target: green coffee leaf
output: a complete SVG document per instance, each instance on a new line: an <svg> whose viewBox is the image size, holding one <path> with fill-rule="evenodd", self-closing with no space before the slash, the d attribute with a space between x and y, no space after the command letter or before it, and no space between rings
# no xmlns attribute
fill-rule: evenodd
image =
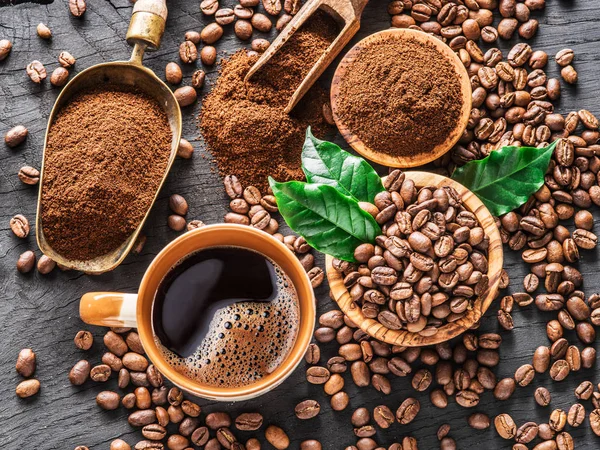
<svg viewBox="0 0 600 450"><path fill-rule="evenodd" d="M544 148L522 147L509 146L493 152L482 160L471 161L462 167L456 169L452 177L456 181L464 185L479 197L493 215L500 216L517 208L526 202L544 183L544 177L548 168L557 141Z"/></svg>
<svg viewBox="0 0 600 450"><path fill-rule="evenodd" d="M355 199L340 192L330 185L306 183L295 181L280 183L269 177L269 182L276 198L280 213L292 230L304 237L311 246L319 251L347 261L354 261L354 249L362 243L373 243L377 235L381 233L381 229L372 216L361 209Z"/></svg>
<svg viewBox="0 0 600 450"><path fill-rule="evenodd" d="M380 177L366 161L343 150L337 144L317 139L308 128L302 154L302 168L309 183L319 183L332 186L342 193L364 202L373 202L376 194L384 190Z"/></svg>

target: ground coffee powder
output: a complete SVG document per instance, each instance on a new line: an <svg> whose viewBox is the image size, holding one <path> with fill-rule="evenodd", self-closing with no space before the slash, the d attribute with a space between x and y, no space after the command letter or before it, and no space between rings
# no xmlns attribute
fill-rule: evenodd
<svg viewBox="0 0 600 450"><path fill-rule="evenodd" d="M139 225L151 203L167 167L171 150L172 134L166 114L157 102L148 95L122 87L110 86L77 94L58 114L49 131L44 166L41 215L43 231L47 241L56 252L69 259L88 260L106 254L120 246Z"/></svg>
<svg viewBox="0 0 600 450"><path fill-rule="evenodd" d="M323 107L328 101L326 92L318 86L313 87L289 116L284 110L291 96L313 65L338 35L339 28L335 20L322 11L317 11L290 39L271 60L245 86L244 77L259 57L242 50L223 62L220 75L213 89L203 102L200 124L203 137L218 166L221 175L235 173L243 184L266 188L269 174L279 181L303 178L300 157L305 133L308 126L312 126L314 134L323 136L329 128L323 116Z"/></svg>
<svg viewBox="0 0 600 450"><path fill-rule="evenodd" d="M460 81L451 63L430 44L411 39L400 40L389 36L384 36L363 49L350 66L340 85L336 113L343 123L372 150L395 156L413 156L430 152L437 145L443 142L457 125L461 110L461 98Z"/></svg>

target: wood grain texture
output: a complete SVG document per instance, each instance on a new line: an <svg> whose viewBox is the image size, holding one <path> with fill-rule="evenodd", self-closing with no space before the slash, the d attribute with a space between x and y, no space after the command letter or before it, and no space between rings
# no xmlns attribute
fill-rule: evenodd
<svg viewBox="0 0 600 450"><path fill-rule="evenodd" d="M424 165L439 158L449 151L456 143L466 128L470 115L472 105L470 80L467 72L458 55L445 44L438 39L426 33L410 29L393 29L382 31L371 35L361 41L353 47L344 55L334 74L331 87L331 103L334 119L340 133L356 152L371 161L391 167L410 168ZM362 139L349 128L340 117L338 101L340 94L339 90L345 76L359 57L383 39L408 40L418 41L429 46L433 46L440 54L452 64L460 85L461 101L460 115L455 127L443 142L437 145L428 152L414 155L397 156L375 150L367 146Z"/></svg>
<svg viewBox="0 0 600 450"><path fill-rule="evenodd" d="M34 221L37 190L21 183L15 174L25 164L40 167L46 122L58 91L47 82L40 86L32 85L25 73L25 65L37 58L51 70L57 67L59 51L68 50L77 58L75 73L100 62L128 59L131 50L125 39L132 7L129 0L88 0L88 10L82 19L71 17L65 0L42 6L30 3L0 8L0 38L9 37L15 44L10 57L0 64L0 135L18 123L28 127L30 134L25 144L12 151L0 144L0 343L0 439L3 449L69 450L82 443L94 450L107 450L111 441L119 436L133 445L142 436L127 424L125 410L101 411L93 401L98 391L117 388L114 379L105 385L86 384L79 388L72 387L67 378L68 369L81 357L97 365L103 352L102 329L91 327L97 340L88 354L76 349L71 339L83 325L78 318L78 300L84 292L108 290L135 292L147 266L158 251L177 235L167 228L168 196L176 192L185 196L190 205L189 218L217 224L226 212L227 198L197 132L196 119L201 104L184 109L184 137L193 143L196 153L191 161L177 159L145 228L149 240L141 255L130 255L116 271L95 277L57 270L49 275L19 275L14 268L18 255L28 249L36 249L33 235L21 241L10 233L8 223L11 216L21 212ZM345 375L351 406L344 412L332 412L322 388L305 383L303 363L293 376L275 391L254 401L238 404L201 403L205 412L226 409L232 413L260 410L265 414L265 423L275 423L285 428L292 438L292 448L296 450L303 439L318 438L326 449L339 450L355 441L349 419L353 408L364 406L371 409L383 403L395 410L406 397L415 396L424 405L416 420L407 426L394 425L387 430L378 430L376 440L386 446L407 434L417 436L420 450L436 449L439 445L435 433L440 424L449 423L460 448L510 449L510 443L499 438L493 430L473 431L466 425L467 416L477 410L493 415L507 410L520 425L528 420L547 421L551 409L538 407L532 397L536 386L547 386L553 394L552 408L566 409L576 401L572 390L585 378L600 383L600 367L575 373L560 383L553 383L547 375L537 375L530 387L518 389L511 399L500 403L488 391L475 411L466 411L452 400L444 411L431 406L428 393L414 393L407 378L390 378L395 393L385 396L370 387L357 389ZM562 113L585 108L600 116L600 32L600 0L548 0L546 11L533 14L541 23L539 35L531 41L534 48L547 51L551 55L568 46L576 52L575 66L580 75L577 87L563 85L563 96L556 109ZM497 377L510 377L520 365L530 362L534 347L548 344L544 323L555 315L536 311L532 306L514 311L515 328L512 333L501 331L504 341ZM166 62L179 60L176 52L186 30L197 30L210 21L199 12L198 0L170 0L167 26L160 51L148 55L146 62L162 79ZM13 368L20 348L31 347L39 354L37 376L43 385L39 396L20 401L13 392L20 379ZM362 27L353 42L389 26L386 0L372 0L364 11ZM599 250L584 253L579 266L585 278L586 293L600 292ZM527 267L516 254L507 251L505 265L512 278L510 290L519 292ZM312 397L320 402L323 410L317 418L303 422L296 420L293 411L296 402ZM592 434L587 421L578 429L571 430L578 449L598 449L600 439ZM217 46L220 53L235 51L241 44L229 30ZM320 313L334 308L325 285L317 290ZM48 24L53 31L53 39L47 43L34 34L39 21ZM494 313L483 317L481 331L499 331ZM338 345L323 345L322 363L332 356ZM558 76L559 70L552 60L548 66L549 76ZM196 66L184 66L186 84ZM243 440L261 433L238 432ZM513 42L500 42L505 55ZM214 81L217 68L209 68L209 80ZM334 73L331 68L324 76L326 83ZM573 332L567 332L567 337L576 341ZM589 413L592 404L584 402ZM335 142L345 144L338 135ZM600 232L598 220L594 232Z"/></svg>
<svg viewBox="0 0 600 450"><path fill-rule="evenodd" d="M460 335L473 326L486 312L496 297L498 290L503 263L503 252L501 238L492 216L480 200L471 192L460 184L449 178L431 173L416 171L406 171L406 178L412 180L417 188L450 186L458 192L466 208L475 214L486 235L489 239L488 257L489 265L488 270L489 286L486 292L475 300L472 307L463 318L439 328L436 334L429 336L423 335L405 330L393 330L386 327L377 320L366 318L361 309L352 299L348 290L343 282L343 274L333 268L333 257L326 256L326 272L332 296L348 317L364 331L377 339L393 345L412 347L432 345L447 341Z"/></svg>

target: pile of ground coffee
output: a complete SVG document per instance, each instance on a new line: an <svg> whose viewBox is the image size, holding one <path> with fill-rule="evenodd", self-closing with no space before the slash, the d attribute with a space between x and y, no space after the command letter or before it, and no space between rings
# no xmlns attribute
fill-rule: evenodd
<svg viewBox="0 0 600 450"><path fill-rule="evenodd" d="M203 102L200 124L202 134L208 149L214 157L222 175L235 173L243 184L266 188L269 174L280 181L303 178L300 158L302 145L307 127L311 126L317 136L327 133L329 127L323 116L323 107L328 101L326 92L318 86L313 87L289 116L284 110L291 96L310 69L338 35L339 28L336 22L326 13L318 11L298 30L264 68L245 85L244 77L259 57L241 50L222 63L220 76L212 91Z"/></svg>
<svg viewBox="0 0 600 450"><path fill-rule="evenodd" d="M69 259L88 260L106 254L120 246L139 225L151 203L166 169L171 151L172 135L166 114L157 102L146 94L121 87L111 86L78 93L58 114L49 131L44 166L41 215L43 231L47 241L56 252Z"/></svg>
<svg viewBox="0 0 600 450"><path fill-rule="evenodd" d="M389 36L383 36L360 51L340 83L336 113L343 123L372 150L390 155L408 157L430 152L437 145L443 142L456 127L460 116L462 102L459 79L451 63L430 44L411 39L400 40Z"/></svg>

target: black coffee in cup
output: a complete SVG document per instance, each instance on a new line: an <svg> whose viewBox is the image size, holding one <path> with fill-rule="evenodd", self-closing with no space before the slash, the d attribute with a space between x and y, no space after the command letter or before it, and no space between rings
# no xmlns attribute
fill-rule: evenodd
<svg viewBox="0 0 600 450"><path fill-rule="evenodd" d="M236 387L250 384L272 372L283 362L293 347L298 332L299 306L296 291L290 279L276 263L257 252L237 247L216 247L196 252L179 262L162 280L156 295L153 308L153 328L157 343L167 361L178 371L189 378L208 385L223 387Z"/></svg>

